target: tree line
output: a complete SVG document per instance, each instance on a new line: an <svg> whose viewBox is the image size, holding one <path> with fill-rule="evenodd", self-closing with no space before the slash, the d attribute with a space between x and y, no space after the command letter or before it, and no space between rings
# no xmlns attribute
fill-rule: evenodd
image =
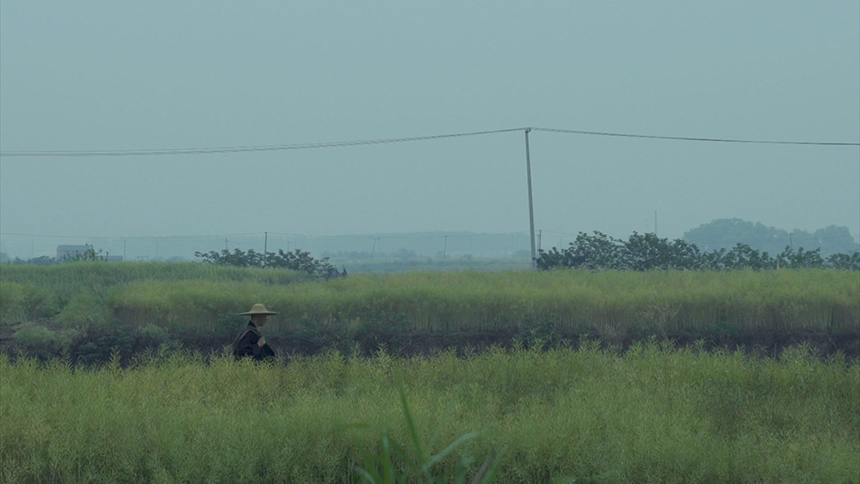
<svg viewBox="0 0 860 484"><path fill-rule="evenodd" d="M641 234L634 232L627 240L617 239L595 230L593 236L581 231L568 248L559 250L555 247L548 251L541 250L537 263L538 268L545 270L561 268L579 268L593 270L622 270L643 271L659 269L702 270L732 270L741 269L764 270L787 268L827 268L847 270L860 270L860 251L833 254L822 258L820 247L814 250L794 249L787 245L781 253L774 256L765 251L759 251L746 244L739 243L729 250L723 249L703 252L694 244L681 239L671 241L666 238L660 238L652 233Z"/></svg>
<svg viewBox="0 0 860 484"><path fill-rule="evenodd" d="M226 249L220 251L200 252L195 252L195 257L201 258L202 262L216 265L240 267L263 267L288 269L327 279L347 276L345 266L340 273L336 267L329 262L329 258L314 259L309 252L298 249L287 251L280 249L276 252L259 253L253 249L246 251L236 248L231 252Z"/></svg>
<svg viewBox="0 0 860 484"><path fill-rule="evenodd" d="M13 265L33 265L46 266L59 264L67 262L81 262L104 261L108 261L110 254L106 253L101 250L96 251L92 246L88 246L87 250L74 253L75 254L68 254L60 258L45 256L41 256L25 260L17 257L13 260L9 260L7 263Z"/></svg>
<svg viewBox="0 0 860 484"><path fill-rule="evenodd" d="M847 226L832 225L811 232L795 229L790 232L774 227L742 220L737 218L730 219L718 219L685 232L682 239L695 244L704 252L722 248L730 249L738 242L746 243L755 249L773 254L780 253L785 245L807 247L813 249L821 247L821 252L825 257L837 253L851 253L858 248Z"/></svg>

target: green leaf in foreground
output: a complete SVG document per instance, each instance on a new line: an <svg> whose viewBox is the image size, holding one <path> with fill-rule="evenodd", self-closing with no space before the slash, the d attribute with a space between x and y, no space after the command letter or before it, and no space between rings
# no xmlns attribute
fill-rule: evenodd
<svg viewBox="0 0 860 484"><path fill-rule="evenodd" d="M406 449L390 439L387 433L383 433L379 452L375 454L362 450L361 455L365 467L355 466L356 473L366 482L392 484L398 481L396 474L395 456L399 453L405 462L415 464L414 469L406 469L401 476L400 482L410 481L412 476L422 475L430 483L438 481L431 472L432 468L466 442L478 436L476 432L464 434L435 455L425 454L421 444L421 440L411 411L410 411L402 379L398 379L397 389L412 448L411 457ZM496 455L493 451L473 478L472 483L492 483L502 455ZM442 476L444 482L465 482L468 466L473 460L464 452L454 476ZM431 447L441 433L441 428L450 413L450 405L431 440ZM362 424L356 424L347 427L368 428Z"/></svg>

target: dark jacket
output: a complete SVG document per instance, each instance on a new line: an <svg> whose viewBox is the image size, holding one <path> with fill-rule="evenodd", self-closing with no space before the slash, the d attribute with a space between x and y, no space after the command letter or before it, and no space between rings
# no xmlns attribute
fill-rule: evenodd
<svg viewBox="0 0 860 484"><path fill-rule="evenodd" d="M252 357L256 360L263 360L264 358L273 357L274 353L268 344L264 344L261 348L257 343L261 336L258 328L250 321L245 330L238 336L233 345L233 351L234 357L238 360L244 357Z"/></svg>

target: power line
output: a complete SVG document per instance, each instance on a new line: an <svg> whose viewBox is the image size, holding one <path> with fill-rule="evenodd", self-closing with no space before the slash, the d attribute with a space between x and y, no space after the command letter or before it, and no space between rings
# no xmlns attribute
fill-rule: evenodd
<svg viewBox="0 0 860 484"><path fill-rule="evenodd" d="M189 155L300 150L400 143L436 140L449 138L479 136L528 130L567 134L681 141L787 145L832 146L860 146L860 143L839 142L787 141L692 137L654 135L545 128L511 128L505 129L426 136L380 139L295 144L199 148L119 150L97 150L75 151L60 150L54 151L0 151L0 157L51 157L144 156Z"/></svg>
<svg viewBox="0 0 860 484"><path fill-rule="evenodd" d="M225 153L279 151L329 148L411 142L435 140L449 138L476 136L520 131L524 128L505 129L426 136L382 139L345 141L280 145L249 146L205 148L136 150L103 150L81 151L10 151L0 152L0 156L15 157L53 156L76 157L115 156L149 156L172 155L191 155Z"/></svg>
<svg viewBox="0 0 860 484"><path fill-rule="evenodd" d="M427 233L405 234L349 234L331 235L305 234L274 232L268 231L269 236L283 236L305 238L325 238L336 239L340 238L353 239L365 238L370 239L380 238L385 239L428 239L446 237L452 238L485 237L495 237L519 235L525 235L529 233L524 231L514 232L462 234L458 233L443 233L435 234ZM100 239L119 240L135 240L140 239L144 240L159 239L165 240L172 239L196 239L211 238L263 236L266 232L258 232L199 235L187 235L115 236L93 235L88 236L78 235L34 234L0 232L0 237L17 237L59 239L81 239L96 240Z"/></svg>
<svg viewBox="0 0 860 484"><path fill-rule="evenodd" d="M89 236L67 235L28 234L4 232L0 232L0 236L10 236L40 238L56 238L79 239L89 239L93 240L100 239L125 240L140 239L178 239L213 238L246 236L261 235L265 232L240 233L228 234L194 235L175 235L161 236L157 235L147 236Z"/></svg>
<svg viewBox="0 0 860 484"><path fill-rule="evenodd" d="M550 128L530 128L534 131L539 131L581 135L619 137L649 139L684 141L711 142L756 144L798 145L830 146L860 146L860 143L836 142L789 141L755 140L716 138L686 137L635 134L571 130Z"/></svg>

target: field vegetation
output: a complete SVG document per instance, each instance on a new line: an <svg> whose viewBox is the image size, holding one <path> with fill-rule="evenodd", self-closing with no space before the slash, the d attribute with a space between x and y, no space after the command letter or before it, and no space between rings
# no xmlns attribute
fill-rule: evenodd
<svg viewBox="0 0 860 484"><path fill-rule="evenodd" d="M125 368L117 360L99 367L73 367L61 361L46 363L0 356L0 479L4 482L358 482L362 476L355 466L384 474L386 461L393 471L413 482L434 478L447 483L461 469L470 480L486 461L498 458L496 482L758 482L856 482L860 472L860 365L839 355L823 360L803 347L784 350L780 358L752 358L739 352L704 351L700 348L677 349L653 342L635 344L623 354L588 343L575 349L493 348L459 357L449 350L425 357L397 358L381 350L369 358L334 352L265 364L181 353L169 357L143 356ZM424 473L420 463L460 439L461 444ZM403 381L411 419L405 418L397 386ZM412 448L412 426L422 455L401 450Z"/></svg>
<svg viewBox="0 0 860 484"><path fill-rule="evenodd" d="M360 274L326 280L323 273L207 264L111 263L94 261L47 266L0 266L0 335L5 351L0 357L0 482L200 482L205 481L356 482L376 475L378 482L395 475L402 482L471 480L477 476L508 482L856 482L860 472L860 272L821 269L605 271L557 270L534 272L415 272L387 275ZM236 315L258 301L279 312L263 330L279 357L266 363L236 362L222 351L247 319Z"/></svg>
<svg viewBox="0 0 860 484"><path fill-rule="evenodd" d="M606 344L623 345L652 336L687 344L703 338L708 346L758 345L773 352L784 346L808 340L826 353L839 349L855 357L860 349L860 273L818 269L758 271L653 271L639 272L570 270L533 272L416 272L387 275L357 275L325 281L307 274L279 269L237 268L195 263L173 264L88 262L45 267L0 266L0 327L13 342L33 355L57 355L89 343L105 346L94 359L107 359L113 345L121 348L126 359L136 347L175 342L202 349L219 349L232 340L245 318L234 316L259 301L280 313L266 328L267 337L284 352L315 353L329 348L347 352L358 342L366 354L383 344L397 354L425 353L434 348L505 345L519 339L527 345L537 339L553 344L597 337Z"/></svg>

